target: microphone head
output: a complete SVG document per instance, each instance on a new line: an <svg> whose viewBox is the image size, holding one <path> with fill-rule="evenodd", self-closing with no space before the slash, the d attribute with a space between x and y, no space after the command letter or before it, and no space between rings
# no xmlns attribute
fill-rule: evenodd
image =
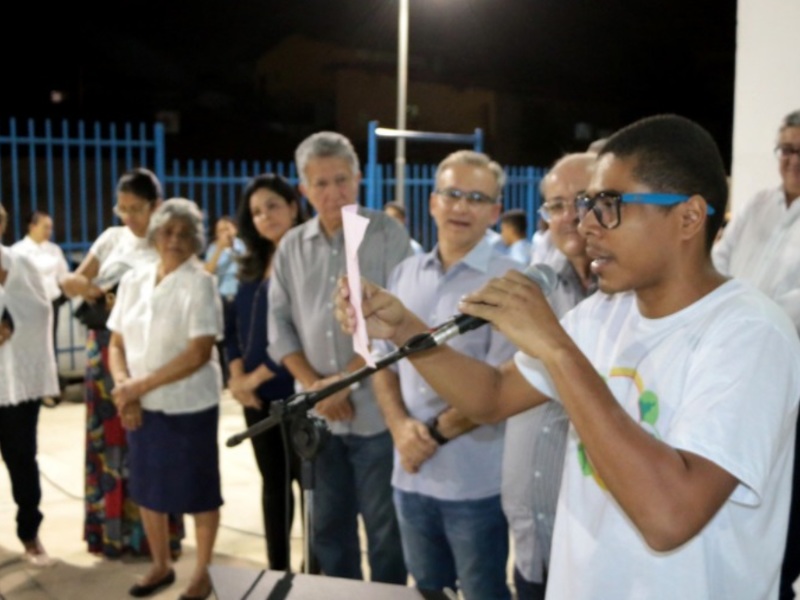
<svg viewBox="0 0 800 600"><path fill-rule="evenodd" d="M546 264L530 264L522 273L540 287L544 295L547 296L551 293L557 284L558 276L553 268Z"/></svg>

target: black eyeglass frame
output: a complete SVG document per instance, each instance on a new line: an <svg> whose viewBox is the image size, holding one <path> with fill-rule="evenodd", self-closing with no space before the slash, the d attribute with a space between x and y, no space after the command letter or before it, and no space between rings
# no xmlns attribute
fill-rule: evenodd
<svg viewBox="0 0 800 600"><path fill-rule="evenodd" d="M625 203L648 204L663 206L673 206L686 201L691 197L690 195L669 193L622 193L614 191L604 190L592 195L586 193L578 194L575 200L576 215L580 223L591 210L599 224L606 229L613 229L621 225L621 205ZM602 200L612 203L612 209L616 215L616 219L609 224L601 208L598 208L597 203ZM707 215L713 215L716 211L711 205L707 205Z"/></svg>
<svg viewBox="0 0 800 600"><path fill-rule="evenodd" d="M800 158L800 147L796 147L789 144L779 144L773 149L776 155L779 159L784 158L789 159L793 154L796 155Z"/></svg>

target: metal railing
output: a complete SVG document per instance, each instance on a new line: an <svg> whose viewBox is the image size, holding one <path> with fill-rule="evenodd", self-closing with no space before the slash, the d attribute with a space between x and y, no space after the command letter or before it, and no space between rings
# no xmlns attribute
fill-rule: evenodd
<svg viewBox="0 0 800 600"><path fill-rule="evenodd" d="M298 181L296 166L291 162L210 160L168 160L163 126L159 124L108 124L46 120L42 122L9 120L0 123L0 199L10 216L5 239L8 244L25 237L24 224L27 215L34 210L44 210L54 218L54 240L63 248L72 268L77 266L95 239L109 226L119 222L113 214L114 192L119 177L127 170L140 166L151 168L163 183L166 197L180 196L192 199L204 210L210 224L223 215L235 214L242 189L253 175L266 172L280 173L295 185ZM479 128L472 134L441 134L429 132L382 130L372 121L366 169L361 195L366 206L380 210L395 194L395 166L377 163L377 136L389 138L401 135L410 140L468 145L478 150L482 149L483 137ZM436 237L435 225L428 212L428 199L433 188L436 165L411 164L405 167L404 194L410 234L428 250L434 245ZM540 167L506 167L508 179L504 192L504 208L524 208L528 215L529 233L533 232L539 202L539 182L545 171ZM70 317L71 311L68 303L61 310L57 350L60 368L72 371L83 369L85 330Z"/></svg>

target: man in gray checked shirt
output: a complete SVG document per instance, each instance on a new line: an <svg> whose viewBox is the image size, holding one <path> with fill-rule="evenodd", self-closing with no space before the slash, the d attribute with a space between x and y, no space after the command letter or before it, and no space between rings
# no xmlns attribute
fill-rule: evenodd
<svg viewBox="0 0 800 600"><path fill-rule="evenodd" d="M354 352L352 338L342 333L334 317L332 297L338 278L345 274L345 254L341 208L356 203L361 178L358 158L348 138L333 132L316 132L297 147L295 159L300 178L300 190L318 213L314 218L286 234L275 255L270 285L268 325L269 352L274 361L283 363L305 391L320 388L363 366L364 360ZM324 574L355 579L362 579L361 556L356 519L360 512L366 529L371 580L405 585L407 578L390 484L393 448L392 441L374 397L369 378L318 402L314 410L325 419L333 434L317 456L312 549ZM412 253L406 230L385 213L359 208L359 213L371 219L358 253L361 275L384 285L392 268Z"/></svg>
<svg viewBox="0 0 800 600"><path fill-rule="evenodd" d="M511 417L507 420L503 461L502 504L514 539L515 557L514 579L518 600L544 600L551 544L565 451L568 418L560 403L549 402ZM596 290L596 282L590 272L585 239L578 234L575 196L587 188L597 156L592 153L577 153L563 156L554 164L541 183L541 191L544 202L539 212L548 225L556 252L549 253L545 263L555 269L558 276L556 285L547 298L553 310L559 317Z"/></svg>

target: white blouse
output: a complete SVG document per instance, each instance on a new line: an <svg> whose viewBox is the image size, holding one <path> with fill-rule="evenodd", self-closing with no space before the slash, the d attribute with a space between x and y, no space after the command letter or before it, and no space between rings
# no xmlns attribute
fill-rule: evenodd
<svg viewBox="0 0 800 600"><path fill-rule="evenodd" d="M222 307L214 276L206 272L201 262L193 257L156 284L158 263L140 266L125 274L118 289L115 303L107 323L108 329L122 335L129 374L135 378L154 372L186 349L190 340L202 336L221 338L223 330L222 319ZM217 404L221 395L221 372L216 348L214 348L211 360L189 376L156 389L141 397L142 407L148 410L174 414L199 412Z"/></svg>
<svg viewBox="0 0 800 600"><path fill-rule="evenodd" d="M51 302L62 295L58 280L70 272L65 255L58 245L48 240L38 243L26 235L23 239L14 244L11 248L18 253L28 257L41 274L46 295Z"/></svg>
<svg viewBox="0 0 800 600"><path fill-rule="evenodd" d="M157 253L145 238L137 237L127 226L113 226L105 230L94 243L88 253L96 257L100 265L98 275L94 280L95 284L101 287L110 287L119 282L123 274L129 269L146 264L153 264L159 260Z"/></svg>
<svg viewBox="0 0 800 600"><path fill-rule="evenodd" d="M14 331L10 339L0 346L0 406L8 406L47 396L57 396L59 390L52 336L52 305L45 292L41 277L35 266L28 258L5 246L0 246L0 264L8 273L5 284L0 285L0 314L6 309L13 320Z"/></svg>

